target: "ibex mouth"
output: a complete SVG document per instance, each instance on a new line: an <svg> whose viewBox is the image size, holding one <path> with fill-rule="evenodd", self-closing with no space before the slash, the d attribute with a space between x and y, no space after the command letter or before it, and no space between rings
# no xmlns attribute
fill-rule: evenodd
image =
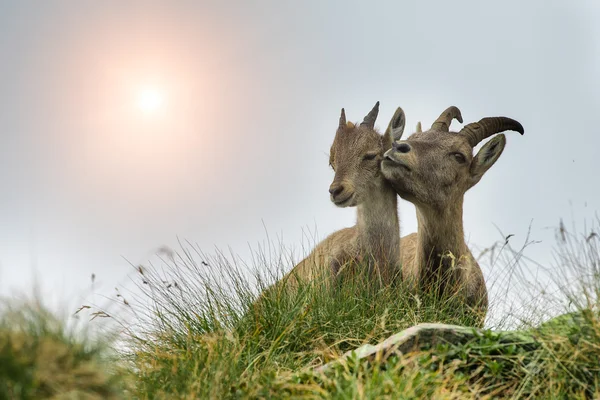
<svg viewBox="0 0 600 400"><path fill-rule="evenodd" d="M346 206L350 204L354 198L355 194L353 193L348 196L347 196L343 199L333 199L334 204L337 206L342 207Z"/></svg>
<svg viewBox="0 0 600 400"><path fill-rule="evenodd" d="M383 165L390 167L401 167L407 170L407 171L411 171L411 168L409 167L403 162L399 160L395 159L388 155L386 155L383 161Z"/></svg>

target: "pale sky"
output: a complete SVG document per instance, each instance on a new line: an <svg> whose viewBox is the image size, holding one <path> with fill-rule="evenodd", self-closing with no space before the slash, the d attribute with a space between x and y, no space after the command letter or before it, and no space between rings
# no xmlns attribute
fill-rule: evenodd
<svg viewBox="0 0 600 400"><path fill-rule="evenodd" d="M540 241L528 254L544 263L550 260L554 231L560 219L583 226L600 207L598 168L600 88L600 8L595 1L542 1L467 2L261 1L99 2L0 1L0 296L32 288L34 272L45 289L65 298L87 290L92 272L107 289L126 282L130 264L145 261L161 245L177 247L177 237L194 242L207 251L229 247L244 257L247 247L265 239L265 227L271 237L282 236L285 244L299 249L304 231L318 229L319 238L354 223L355 209L337 209L329 200L328 187L334 175L328 166L328 154L342 106L351 120L361 120L377 100L382 106L376 126L384 130L397 105L405 108L408 131L420 120L427 128L447 106L458 105L467 124L487 116L507 116L522 122L526 135L508 132L506 149L497 163L466 196L464 223L468 242L483 247L500 238L495 225L521 242L532 220L532 238ZM149 88L160 92L162 105L155 113L140 110L138 96ZM417 230L413 205L400 201L401 235Z"/></svg>

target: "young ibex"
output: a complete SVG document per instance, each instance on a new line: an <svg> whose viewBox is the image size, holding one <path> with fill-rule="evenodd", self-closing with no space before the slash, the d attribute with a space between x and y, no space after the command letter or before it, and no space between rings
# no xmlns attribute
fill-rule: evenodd
<svg viewBox="0 0 600 400"><path fill-rule="evenodd" d="M402 198L413 203L417 210L418 232L402 239L402 276L412 287L427 290L435 284L442 291L449 291L449 284L461 295L469 306L485 311L488 303L486 286L481 269L465 243L462 218L464 193L479 182L484 173L498 160L505 146L506 140L504 134L496 136L484 145L474 158L472 149L484 139L494 134L509 130L524 133L522 125L513 119L502 117L484 118L478 122L469 124L457 133L448 131L451 121L455 118L462 123L461 113L455 106L445 110L428 131L415 133L406 140L400 140L403 132L392 130L393 148L386 152L382 164L382 172Z"/></svg>
<svg viewBox="0 0 600 400"><path fill-rule="evenodd" d="M404 128L405 117L402 109L398 108L385 135L381 135L374 130L374 125L379 109L379 101L359 125L347 122L344 109L342 109L338 127L330 153L329 162L336 174L329 188L331 201L339 207L357 207L357 222L355 226L337 231L327 237L302 261L297 265L283 279L286 284L293 287L297 284L297 279L308 281L323 278L330 283L345 265L355 262L368 266L371 276L382 284L388 284L400 274L399 220L398 220L396 192L381 173L380 166L385 151L391 148L392 142L390 131L401 132Z"/></svg>

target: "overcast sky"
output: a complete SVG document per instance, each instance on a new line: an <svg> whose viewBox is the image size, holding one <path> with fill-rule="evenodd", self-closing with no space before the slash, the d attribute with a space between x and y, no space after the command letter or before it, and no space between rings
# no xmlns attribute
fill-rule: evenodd
<svg viewBox="0 0 600 400"><path fill-rule="evenodd" d="M554 241L552 228L562 219L582 225L600 209L598 113L600 109L600 7L594 1L542 1L366 2L331 1L99 2L0 1L0 295L31 288L34 271L46 289L66 298L88 287L93 272L107 288L125 282L130 269L124 257L134 263L145 261L160 245L176 246L178 237L195 242L209 252L216 246L247 255L247 245L265 240L265 228L272 237L282 235L285 243L299 248L304 231L317 229L320 237L354 223L355 209L337 209L329 200L328 188L334 174L328 167L328 153L343 106L350 120L360 121L377 100L382 103L377 126L383 130L397 105L405 108L408 131L420 120L427 127L450 104L460 107L466 124L487 116L510 116L525 125L525 136L507 132L507 147L498 162L466 196L464 222L468 242L483 247L500 238L495 225L522 242L532 220L532 239L541 240L529 253L538 260L547 261ZM163 95L163 105L156 112L141 111L137 100L143 88L152 88ZM416 231L414 206L400 201L402 235Z"/></svg>

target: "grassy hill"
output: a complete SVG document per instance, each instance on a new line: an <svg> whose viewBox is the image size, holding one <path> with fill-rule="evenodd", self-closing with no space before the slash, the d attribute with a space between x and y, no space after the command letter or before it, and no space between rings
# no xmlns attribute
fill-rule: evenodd
<svg viewBox="0 0 600 400"><path fill-rule="evenodd" d="M597 305L600 288L598 237L586 237L569 241L560 251L561 276L570 278L558 293L531 293L549 308L563 307L562 314L539 325L539 307L521 312L532 317L509 327L497 322L491 329L469 328L464 340L432 344L422 341L408 353L386 351L360 360L356 353L340 358L345 353L366 344L376 344L390 336L419 323L432 322L472 327L478 318L455 299L440 299L432 295L411 296L402 286L383 288L371 287L360 271L346 278L343 284L329 292L318 282L301 285L296 293L271 289L258 305L255 295L273 280L259 274L249 281L246 270L221 254L211 258L183 250L181 254L170 254L163 265L138 267L139 289L137 298L124 301L136 320L121 319L120 324L127 328L121 337L117 352L109 339L93 339L65 328L65 324L45 311L41 305L4 306L0 326L0 399L27 398L208 398L212 399L243 398L439 398L598 398L600 394L600 321ZM285 268L286 260L263 256L256 264ZM332 362L324 372L317 367ZM506 297L494 301L509 302Z"/></svg>

